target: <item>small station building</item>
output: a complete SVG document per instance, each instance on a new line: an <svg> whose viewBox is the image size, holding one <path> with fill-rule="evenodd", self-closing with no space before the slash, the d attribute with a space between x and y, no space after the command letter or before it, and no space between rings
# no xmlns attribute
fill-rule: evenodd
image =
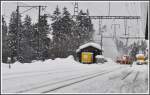
<svg viewBox="0 0 150 95"><path fill-rule="evenodd" d="M96 43L91 42L89 43L85 43L87 44L82 45L76 50L77 56L78 61L82 63L91 64L92 63L96 63L96 56L98 55L102 55L103 49L102 50L100 45Z"/></svg>

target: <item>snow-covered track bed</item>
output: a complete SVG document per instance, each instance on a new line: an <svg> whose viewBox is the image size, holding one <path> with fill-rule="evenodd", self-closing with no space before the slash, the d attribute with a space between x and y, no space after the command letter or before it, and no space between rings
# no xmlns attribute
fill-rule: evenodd
<svg viewBox="0 0 150 95"><path fill-rule="evenodd" d="M47 62L41 63L23 64L17 64L13 65L11 69L8 68L8 65L4 64L1 66L3 66L2 71L2 93L135 93L139 92L144 93L148 91L148 70L147 65L132 65L134 66L116 64L111 61L107 63L103 64L82 64L70 59L58 59L56 60L48 60Z"/></svg>
<svg viewBox="0 0 150 95"><path fill-rule="evenodd" d="M51 74L62 73L68 72L72 72L80 70L81 69L75 69L69 70L69 68L61 68L61 69L56 71L52 69L41 71L29 72L17 73L11 74L7 74L3 76L3 80L15 80L15 79L28 77L31 78L35 76L35 77L38 76L43 76Z"/></svg>
<svg viewBox="0 0 150 95"><path fill-rule="evenodd" d="M45 85L40 85L36 87L30 88L32 89L27 89L22 91L18 91L15 93L46 93L60 89L71 85L85 81L90 79L104 75L110 73L112 73L117 70L121 69L121 67L115 67L114 69L108 70L100 70L97 72L93 72L91 73L89 72L83 75L80 75L72 78L68 78L64 80L59 81L52 83L48 83Z"/></svg>

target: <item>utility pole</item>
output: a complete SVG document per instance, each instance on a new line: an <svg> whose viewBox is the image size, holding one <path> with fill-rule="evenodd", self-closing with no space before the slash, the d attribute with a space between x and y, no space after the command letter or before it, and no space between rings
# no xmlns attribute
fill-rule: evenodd
<svg viewBox="0 0 150 95"><path fill-rule="evenodd" d="M74 7L74 16L77 16L78 14L78 4L79 3L75 2Z"/></svg>
<svg viewBox="0 0 150 95"><path fill-rule="evenodd" d="M108 16L110 16L110 0L109 1L109 5Z"/></svg>
<svg viewBox="0 0 150 95"><path fill-rule="evenodd" d="M20 44L19 39L20 41L19 37L20 39L19 34L19 26L20 28L19 23L19 6L17 4L17 11L16 9L17 15L17 60L19 60L20 54Z"/></svg>
<svg viewBox="0 0 150 95"><path fill-rule="evenodd" d="M75 2L74 5L74 13L73 17L75 20L76 21L77 20L78 12L79 8L78 10L78 2Z"/></svg>
<svg viewBox="0 0 150 95"><path fill-rule="evenodd" d="M116 39L116 29L118 25L120 29L120 24L112 24L111 28L114 27L113 39Z"/></svg>
<svg viewBox="0 0 150 95"><path fill-rule="evenodd" d="M40 31L41 33L40 26L40 20L41 10L41 6L37 6L39 7L39 9L38 22L38 52L37 50L38 55L38 59L40 59Z"/></svg>
<svg viewBox="0 0 150 95"><path fill-rule="evenodd" d="M100 40L101 49L102 51L103 41L103 37L102 28L101 30L102 19L99 19L99 35L101 35L101 42Z"/></svg>
<svg viewBox="0 0 150 95"><path fill-rule="evenodd" d="M124 24L125 34L123 35L128 36L129 36L129 33L127 33L127 26L128 22L127 24L127 19L124 19ZM128 39L130 38L126 37L126 48L128 45Z"/></svg>

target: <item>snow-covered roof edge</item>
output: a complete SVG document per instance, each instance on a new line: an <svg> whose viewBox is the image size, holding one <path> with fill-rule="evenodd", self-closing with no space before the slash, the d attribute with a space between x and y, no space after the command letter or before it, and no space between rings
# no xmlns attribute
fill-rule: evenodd
<svg viewBox="0 0 150 95"><path fill-rule="evenodd" d="M101 46L100 45L96 43L90 42L91 43L87 43L85 44L80 46L76 51L77 52L78 52L82 49L87 47L90 46L94 47L100 50L101 50ZM103 47L102 50L104 50Z"/></svg>

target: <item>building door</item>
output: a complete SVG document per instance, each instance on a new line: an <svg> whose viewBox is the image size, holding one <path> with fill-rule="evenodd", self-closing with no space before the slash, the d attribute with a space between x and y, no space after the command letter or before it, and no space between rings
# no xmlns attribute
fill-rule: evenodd
<svg viewBox="0 0 150 95"><path fill-rule="evenodd" d="M82 52L81 58L81 62L84 63L93 63L93 53L89 52Z"/></svg>

